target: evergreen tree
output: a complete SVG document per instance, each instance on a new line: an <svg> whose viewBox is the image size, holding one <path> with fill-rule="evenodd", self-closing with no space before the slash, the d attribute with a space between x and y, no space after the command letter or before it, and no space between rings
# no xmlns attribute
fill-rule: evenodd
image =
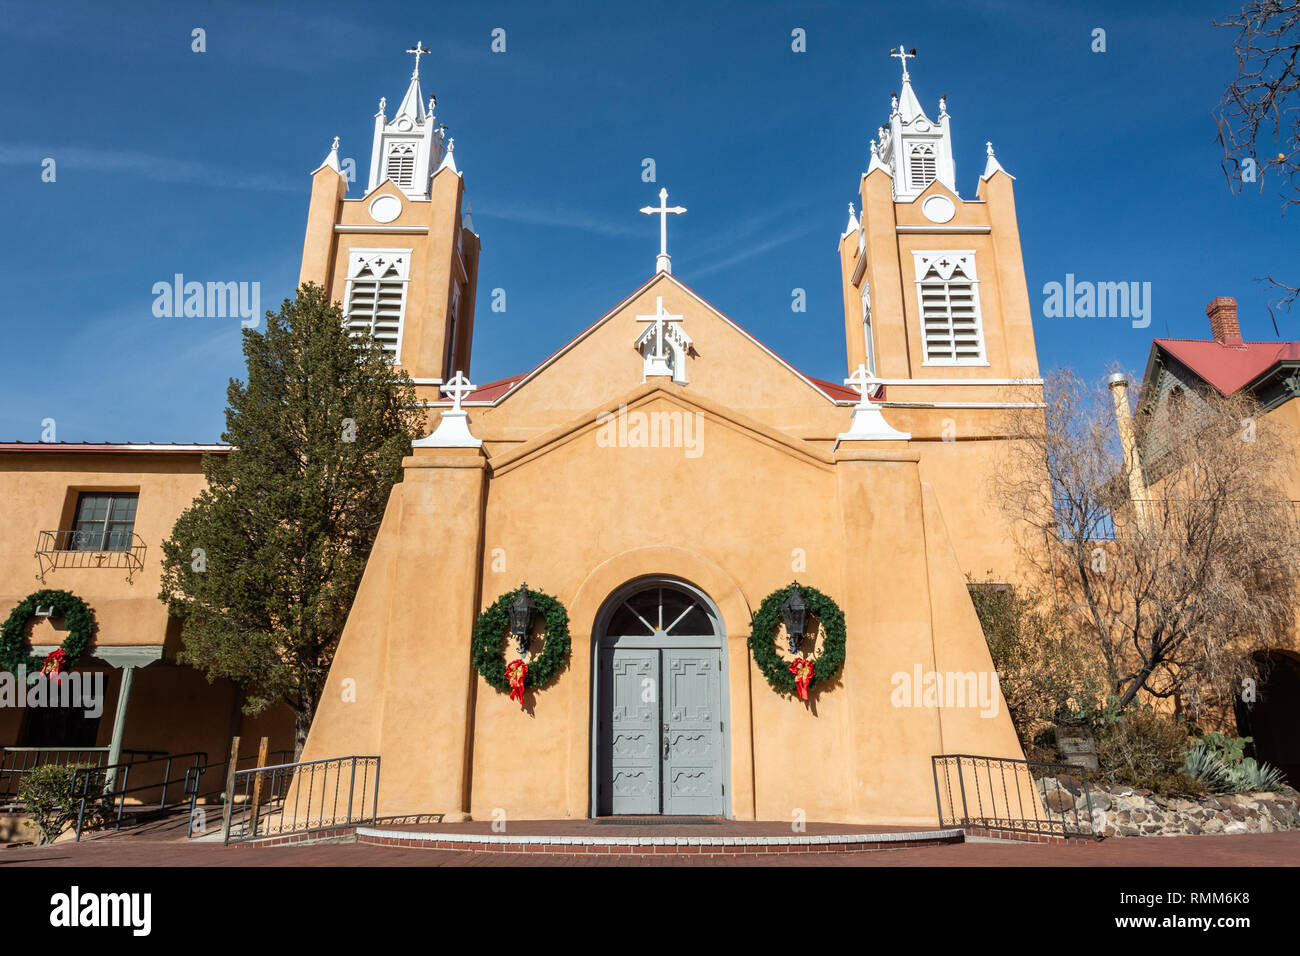
<svg viewBox="0 0 1300 956"><path fill-rule="evenodd" d="M402 478L401 461L427 421L408 378L373 340L353 338L344 327L340 309L314 284L302 285L295 301L285 300L278 315L266 312L266 331L243 330L248 382L230 381L224 440L233 447L227 456L204 456L207 487L179 518L163 548L162 598L183 621L181 660L205 671L209 679L227 677L243 689L245 714L254 715L283 700L296 711L295 750L301 753L331 662L381 522L392 486Z"/></svg>

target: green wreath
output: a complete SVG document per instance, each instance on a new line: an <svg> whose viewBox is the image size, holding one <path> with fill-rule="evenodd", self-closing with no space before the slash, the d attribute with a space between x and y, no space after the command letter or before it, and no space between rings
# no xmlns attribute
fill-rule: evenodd
<svg viewBox="0 0 1300 956"><path fill-rule="evenodd" d="M28 672L39 672L44 664L44 659L28 652L28 626L38 607L52 607L55 613L63 618L69 632L60 647L66 657L65 665L70 670L87 650L95 634L96 626L93 614L86 603L66 590L43 589L30 595L17 605L6 620L0 633L0 670L17 673L19 666L25 665Z"/></svg>
<svg viewBox="0 0 1300 956"><path fill-rule="evenodd" d="M756 663L770 685L780 694L796 694L796 679L775 649L776 630L782 621L781 607L794 588L793 584L773 592L765 598L751 622L751 632L748 643ZM810 689L838 677L845 659L846 631L843 613L834 600L809 586L799 584L799 589L811 616L816 617L823 633L822 652L812 659L815 669Z"/></svg>
<svg viewBox="0 0 1300 956"><path fill-rule="evenodd" d="M472 660L475 667L489 685L503 693L511 692L504 657L504 643L510 623L509 608L519 592L515 590L504 594L478 616L473 630ZM525 690L537 690L544 686L566 666L571 648L567 611L557 598L529 588L529 595L545 623L545 638L542 653L529 663L524 684Z"/></svg>

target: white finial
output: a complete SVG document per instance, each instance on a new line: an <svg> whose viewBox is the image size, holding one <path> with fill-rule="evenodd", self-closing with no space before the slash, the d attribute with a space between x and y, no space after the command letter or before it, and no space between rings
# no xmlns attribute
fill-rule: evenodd
<svg viewBox="0 0 1300 956"><path fill-rule="evenodd" d="M995 173L1000 171L1009 176L1010 176L1000 164L995 156L991 141L986 141L986 148L987 158L985 172L981 178L985 180L989 178Z"/></svg>
<svg viewBox="0 0 1300 956"><path fill-rule="evenodd" d="M335 136L333 140L330 150L322 164L318 169L328 167L341 174L341 172L338 154L339 144L339 137Z"/></svg>
<svg viewBox="0 0 1300 956"><path fill-rule="evenodd" d="M385 114L386 108L386 97L381 97L378 106L378 114L376 115L382 116Z"/></svg>
<svg viewBox="0 0 1300 956"><path fill-rule="evenodd" d="M870 144L870 152L873 157L877 157L879 148L877 142L873 139Z"/></svg>
<svg viewBox="0 0 1300 956"><path fill-rule="evenodd" d="M902 80L906 83L910 80L906 62L908 58L915 58L917 55L915 47L909 52L900 44L896 51L891 51L890 56L901 59L902 65Z"/></svg>
<svg viewBox="0 0 1300 956"><path fill-rule="evenodd" d="M891 92L891 115L898 112L898 98L896 92Z"/></svg>
<svg viewBox="0 0 1300 956"><path fill-rule="evenodd" d="M413 71L412 78L417 78L419 75L419 59L421 55L425 55L430 53L430 51L422 47L422 41L417 41L416 45L404 52L415 55L415 67Z"/></svg>
<svg viewBox="0 0 1300 956"><path fill-rule="evenodd" d="M448 152L454 151L454 137L449 138L447 148Z"/></svg>
<svg viewBox="0 0 1300 956"><path fill-rule="evenodd" d="M661 219L661 248L656 263L656 272L663 272L671 274L671 263L666 246L666 230L667 214L684 214L687 210L681 206L667 207L667 189L662 187L659 194L660 202L660 207L647 206L640 209L641 213L649 215L659 215Z"/></svg>
<svg viewBox="0 0 1300 956"><path fill-rule="evenodd" d="M842 238L852 233L859 231L860 227L856 214L854 203L850 201L848 204L848 221L844 232Z"/></svg>
<svg viewBox="0 0 1300 956"><path fill-rule="evenodd" d="M472 216L472 203L468 200L466 201L465 210L462 219L463 227L473 233L474 230Z"/></svg>
<svg viewBox="0 0 1300 956"><path fill-rule="evenodd" d="M901 441L910 440L910 433L900 432L888 424L881 414L879 404L871 401L870 394L879 393L881 386L879 380L869 373L864 364L860 364L844 383L853 387L859 392L860 398L853 410L849 432L837 435L835 447L845 441L879 441L884 440Z"/></svg>
<svg viewBox="0 0 1300 956"><path fill-rule="evenodd" d="M430 93L428 107L427 111L431 117L436 106L436 96L432 93Z"/></svg>
<svg viewBox="0 0 1300 956"><path fill-rule="evenodd" d="M942 118L947 116L946 107L946 96L941 96L939 102L939 116Z"/></svg>
<svg viewBox="0 0 1300 956"><path fill-rule="evenodd" d="M482 442L469 432L466 413L462 407L463 400L477 388L458 370L450 380L441 386L440 391L450 396L453 403L451 408L443 410L437 429L427 437L412 442L412 448L433 447L481 447Z"/></svg>
<svg viewBox="0 0 1300 956"><path fill-rule="evenodd" d="M459 369L450 380L440 388L441 392L451 397L453 401L452 411L461 412L463 399L476 390L477 386L473 386Z"/></svg>

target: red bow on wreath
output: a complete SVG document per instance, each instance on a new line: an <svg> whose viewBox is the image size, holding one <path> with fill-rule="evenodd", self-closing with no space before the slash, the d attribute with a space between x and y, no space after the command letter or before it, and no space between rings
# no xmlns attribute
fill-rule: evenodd
<svg viewBox="0 0 1300 956"><path fill-rule="evenodd" d="M523 660L515 660L506 665L506 676L511 686L510 699L519 703L522 709L524 705L524 691L528 668Z"/></svg>
<svg viewBox="0 0 1300 956"><path fill-rule="evenodd" d="M59 673L67 666L67 656L62 648L56 648L45 657L42 667L42 673L48 675L52 674L57 681Z"/></svg>
<svg viewBox="0 0 1300 956"><path fill-rule="evenodd" d="M788 669L795 677L797 696L804 701L808 701L808 689L815 675L815 662L797 656L789 665Z"/></svg>

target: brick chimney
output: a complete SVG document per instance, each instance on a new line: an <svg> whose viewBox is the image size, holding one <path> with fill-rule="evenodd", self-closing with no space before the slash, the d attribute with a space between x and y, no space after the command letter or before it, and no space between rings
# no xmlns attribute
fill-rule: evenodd
<svg viewBox="0 0 1300 956"><path fill-rule="evenodd" d="M1222 296L1211 299L1206 308L1206 314L1210 321L1211 330L1214 340L1222 345L1241 345L1242 340L1237 317L1237 303L1233 297Z"/></svg>

